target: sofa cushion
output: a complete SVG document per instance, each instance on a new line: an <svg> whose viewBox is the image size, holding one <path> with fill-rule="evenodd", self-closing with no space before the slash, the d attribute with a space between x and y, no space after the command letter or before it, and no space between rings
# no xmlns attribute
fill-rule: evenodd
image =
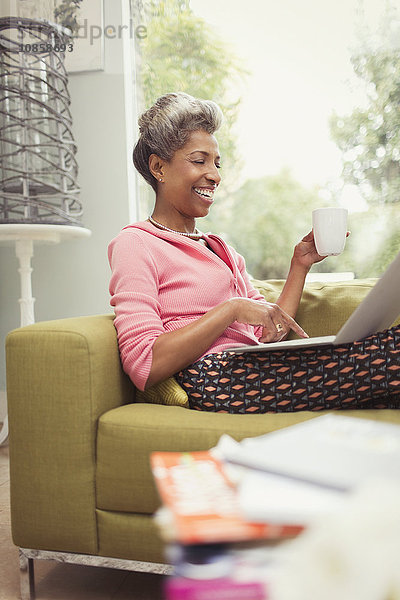
<svg viewBox="0 0 400 600"><path fill-rule="evenodd" d="M104 414L99 421L97 448L96 499L98 509L121 512L152 513L160 504L149 466L149 454L154 451L186 451L205 450L215 446L222 434L226 433L237 440L270 432L324 414L329 411L245 415L214 413L192 411L179 407L136 403L116 408ZM358 411L337 411L343 414L392 421L400 423L400 411L388 410L360 410Z"/></svg>

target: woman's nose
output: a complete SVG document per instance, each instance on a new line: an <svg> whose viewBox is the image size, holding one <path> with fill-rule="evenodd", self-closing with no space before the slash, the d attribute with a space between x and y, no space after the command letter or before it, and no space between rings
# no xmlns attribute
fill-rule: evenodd
<svg viewBox="0 0 400 600"><path fill-rule="evenodd" d="M214 166L213 170L208 175L208 179L209 179L218 185L219 184L221 180L221 176L216 166Z"/></svg>

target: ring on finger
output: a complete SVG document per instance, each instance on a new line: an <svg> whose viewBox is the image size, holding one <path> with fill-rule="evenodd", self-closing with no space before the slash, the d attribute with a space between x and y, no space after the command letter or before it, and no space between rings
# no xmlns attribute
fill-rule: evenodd
<svg viewBox="0 0 400 600"><path fill-rule="evenodd" d="M282 332L283 331L283 327L281 323L277 323L276 325L276 329L278 333Z"/></svg>

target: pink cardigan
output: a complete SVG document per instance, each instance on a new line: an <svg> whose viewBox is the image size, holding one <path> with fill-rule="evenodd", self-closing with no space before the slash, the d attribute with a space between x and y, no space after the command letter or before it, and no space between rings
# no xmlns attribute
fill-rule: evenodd
<svg viewBox="0 0 400 600"><path fill-rule="evenodd" d="M178 329L197 319L212 308L232 297L247 297L265 302L264 297L251 285L243 257L216 235L206 234L205 238L213 251L196 241L181 235L160 230L148 222L139 222L124 228L109 245L108 255L112 273L109 289L116 317L114 322L117 332L121 359L124 370L139 389L143 390L150 372L152 361L152 346L160 334ZM214 353L239 345L257 344L263 328L234 322L212 345L205 354Z"/></svg>

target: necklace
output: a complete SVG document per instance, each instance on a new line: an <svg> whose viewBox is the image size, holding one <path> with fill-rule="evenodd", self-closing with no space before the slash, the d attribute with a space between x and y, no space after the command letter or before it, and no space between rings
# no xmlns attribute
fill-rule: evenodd
<svg viewBox="0 0 400 600"><path fill-rule="evenodd" d="M192 233L188 233L175 230L169 228L153 219L150 215L148 219L153 225L169 232L170 232L182 235L188 237L192 239L199 239L203 237L203 233L196 229L195 227L195 231Z"/></svg>

